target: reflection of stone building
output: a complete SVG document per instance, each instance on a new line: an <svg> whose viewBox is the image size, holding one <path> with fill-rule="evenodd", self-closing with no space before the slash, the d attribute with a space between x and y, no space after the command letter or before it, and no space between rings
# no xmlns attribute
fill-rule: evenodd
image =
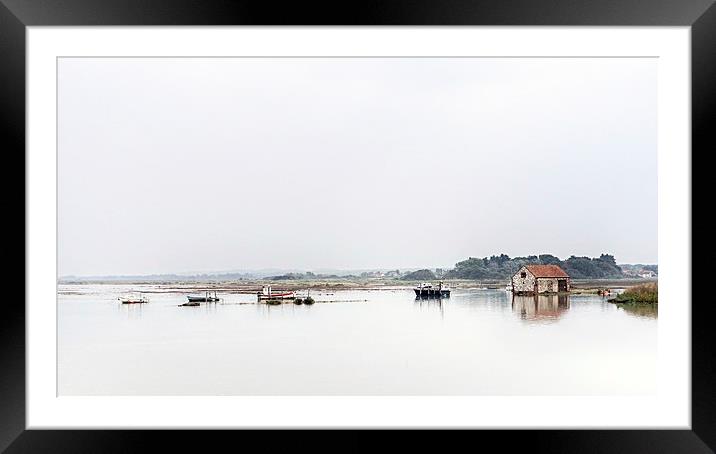
<svg viewBox="0 0 716 454"><path fill-rule="evenodd" d="M557 265L525 265L518 270L512 278L512 290L515 295L527 295L547 293L560 293L569 292L570 288L570 278L568 274Z"/></svg>
<svg viewBox="0 0 716 454"><path fill-rule="evenodd" d="M520 318L527 320L557 319L570 308L569 296L565 294L553 294L551 295L538 295L526 296L514 295L512 301L512 309L514 313L520 316Z"/></svg>

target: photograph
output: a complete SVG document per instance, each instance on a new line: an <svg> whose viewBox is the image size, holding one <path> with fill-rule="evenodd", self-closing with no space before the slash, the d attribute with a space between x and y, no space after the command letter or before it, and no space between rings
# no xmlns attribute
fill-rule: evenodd
<svg viewBox="0 0 716 454"><path fill-rule="evenodd" d="M57 286L57 396L655 396L658 391L659 195L657 177L658 57L467 57L273 56L269 57L59 56L56 61L57 143ZM667 300L668 305L689 304L690 294L681 301Z"/></svg>
<svg viewBox="0 0 716 454"><path fill-rule="evenodd" d="M713 453L716 446L713 306L701 300L699 252L693 235L694 215L705 212L695 200L699 157L715 148L711 126L716 96L716 0L523 1L361 2L338 9L310 1L278 5L250 0L157 2L0 0L0 111L8 131L1 139L9 177L25 178L7 194L22 194L24 207L24 298L3 305L0 351L0 453L146 452L155 446L191 452L220 444L239 446L277 430L273 449L296 448L296 436L421 432L470 436L516 452Z"/></svg>

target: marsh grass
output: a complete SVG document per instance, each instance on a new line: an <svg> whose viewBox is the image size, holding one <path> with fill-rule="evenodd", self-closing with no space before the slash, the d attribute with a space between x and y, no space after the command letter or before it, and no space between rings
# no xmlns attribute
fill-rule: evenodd
<svg viewBox="0 0 716 454"><path fill-rule="evenodd" d="M628 288L622 293L610 301L617 303L628 303L651 304L658 304L658 283L647 283Z"/></svg>

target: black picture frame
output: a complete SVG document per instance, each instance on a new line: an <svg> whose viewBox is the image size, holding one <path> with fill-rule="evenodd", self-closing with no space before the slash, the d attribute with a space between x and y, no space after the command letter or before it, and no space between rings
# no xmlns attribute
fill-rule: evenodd
<svg viewBox="0 0 716 454"><path fill-rule="evenodd" d="M18 161L12 173L26 175L17 171L20 166L24 169L25 143L25 33L28 26L154 25L159 26L194 25L420 25L451 26L480 25L618 26L691 26L692 52L692 158L716 149L710 124L716 116L716 10L713 0L550 0L476 0L408 1L373 0L334 2L286 2L279 5L271 1L225 0L69 0L52 2L47 0L0 0L0 110L7 132L0 137L1 149L6 159L14 157ZM513 434L494 430L461 433L463 440L495 441L501 449L527 449L554 452L713 452L716 447L716 370L711 325L714 315L713 304L692 305L692 430L587 430L517 431ZM237 436L235 431L201 431L25 430L25 309L23 300L4 303L0 322L0 449L9 452L135 452L153 449L154 442L168 443L186 450L202 450ZM303 434L292 433L290 437L270 437L271 449L317 446L315 439L307 445ZM250 442L267 444L266 434L241 432L241 446L250 446ZM354 435L341 433L341 445L359 449L361 444ZM410 435L412 439L423 444L423 435ZM19 192L15 185L6 189L10 195ZM684 303L691 303L689 294Z"/></svg>

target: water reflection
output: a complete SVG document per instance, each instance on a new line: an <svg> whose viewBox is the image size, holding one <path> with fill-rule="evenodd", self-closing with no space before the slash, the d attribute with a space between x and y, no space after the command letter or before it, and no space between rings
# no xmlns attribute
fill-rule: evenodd
<svg viewBox="0 0 716 454"><path fill-rule="evenodd" d="M142 317L142 313L144 304L124 304L117 302L118 311L126 316L130 320L139 319Z"/></svg>
<svg viewBox="0 0 716 454"><path fill-rule="evenodd" d="M448 300L448 297L439 297L419 296L415 296L415 302L420 309L432 309L436 308L440 311L441 318L444 318L444 300Z"/></svg>
<svg viewBox="0 0 716 454"><path fill-rule="evenodd" d="M545 295L523 296L513 295L512 302L512 309L514 313L524 320L531 321L545 321L556 320L565 312L570 308L569 295Z"/></svg>
<svg viewBox="0 0 716 454"><path fill-rule="evenodd" d="M228 296L224 302L196 307L176 307L186 301L185 290L153 295L149 304L133 305L112 304L130 287L97 285L80 294L59 294L57 306L57 390L60 395L422 395L654 395L657 389L657 322L654 308L616 306L596 295L582 294L517 297L501 289L455 289L449 299L416 299L412 288L377 290L336 290L334 295L321 295L314 306L287 304L276 306L256 303L255 295ZM623 348L637 343L640 348Z"/></svg>
<svg viewBox="0 0 716 454"><path fill-rule="evenodd" d="M416 296L415 299L416 302L425 301L441 302L444 300L449 300L449 295L448 297L444 296Z"/></svg>
<svg viewBox="0 0 716 454"><path fill-rule="evenodd" d="M617 308L632 316L646 318L651 318L656 319L658 316L658 304L616 304Z"/></svg>

